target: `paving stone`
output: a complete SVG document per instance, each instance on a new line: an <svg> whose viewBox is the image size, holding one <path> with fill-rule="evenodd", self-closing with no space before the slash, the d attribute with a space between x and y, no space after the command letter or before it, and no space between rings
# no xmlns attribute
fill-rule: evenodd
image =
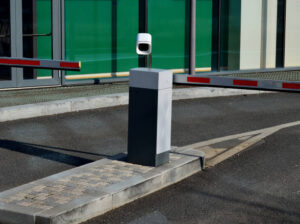
<svg viewBox="0 0 300 224"><path fill-rule="evenodd" d="M197 158L184 155L170 154L170 163L158 168L142 166L134 164L130 164L122 161L103 159L87 165L70 170L33 182L5 192L0 193L0 214L13 214L17 213L26 214L37 218L29 219L30 220L49 220L54 223L63 216L63 220L70 220L75 223L94 216L99 213L107 211L115 206L119 206L145 194L151 189L160 189L164 182L168 182L176 181L181 176L176 176L177 170L169 179L163 180L157 175L163 172L170 171L176 167L184 168L183 164L198 160ZM96 208L90 207L93 203L99 205L102 203L107 203L102 207ZM139 186L137 191L125 190L135 186ZM84 209L87 205L93 213ZM70 216L71 214L78 218L72 220ZM76 208L82 215L75 214ZM116 198L120 198L120 202L116 203ZM113 199L113 194L117 194L115 199ZM199 166L199 162L195 162L196 166ZM150 180L155 177L155 181ZM122 191L127 191L123 195ZM9 206L10 210L6 211Z"/></svg>

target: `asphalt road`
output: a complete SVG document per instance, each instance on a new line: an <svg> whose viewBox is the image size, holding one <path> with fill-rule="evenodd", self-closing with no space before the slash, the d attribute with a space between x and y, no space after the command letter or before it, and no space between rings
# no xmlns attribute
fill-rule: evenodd
<svg viewBox="0 0 300 224"><path fill-rule="evenodd" d="M160 224L182 223L189 224L198 223L202 224L215 223L221 224L234 223L300 223L300 126L284 129L267 138L261 143L241 154L221 163L214 167L205 171L201 172L177 184L171 186L158 192L117 209L102 216L86 222L86 224L97 224L102 223L145 224L143 223Z"/></svg>
<svg viewBox="0 0 300 224"><path fill-rule="evenodd" d="M0 191L8 189L65 170L99 159L105 156L111 156L126 151L127 133L127 106L113 108L109 108L62 115L16 121L0 123ZM218 98L176 101L173 105L172 140L172 145L181 146L209 139L268 127L288 122L300 120L300 94L272 94Z"/></svg>

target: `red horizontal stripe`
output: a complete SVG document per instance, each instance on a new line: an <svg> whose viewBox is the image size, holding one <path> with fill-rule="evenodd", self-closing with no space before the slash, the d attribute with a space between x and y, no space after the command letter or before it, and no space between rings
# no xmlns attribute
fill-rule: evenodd
<svg viewBox="0 0 300 224"><path fill-rule="evenodd" d="M298 83L282 83L282 88L289 89L300 89L300 84Z"/></svg>
<svg viewBox="0 0 300 224"><path fill-rule="evenodd" d="M25 65L40 66L40 61L35 60L33 61L28 60L16 59L0 59L0 63L2 64L17 65Z"/></svg>
<svg viewBox="0 0 300 224"><path fill-rule="evenodd" d="M258 82L257 81L247 80L234 80L233 83L233 85L244 86L251 86L256 87L258 86Z"/></svg>
<svg viewBox="0 0 300 224"><path fill-rule="evenodd" d="M60 62L60 67L69 68L80 68L80 67L79 63L73 62Z"/></svg>
<svg viewBox="0 0 300 224"><path fill-rule="evenodd" d="M16 60L18 64L25 65L40 66L40 61L34 61L20 60Z"/></svg>
<svg viewBox="0 0 300 224"><path fill-rule="evenodd" d="M202 83L209 84L210 82L210 78L198 77L187 77L187 82L196 83Z"/></svg>

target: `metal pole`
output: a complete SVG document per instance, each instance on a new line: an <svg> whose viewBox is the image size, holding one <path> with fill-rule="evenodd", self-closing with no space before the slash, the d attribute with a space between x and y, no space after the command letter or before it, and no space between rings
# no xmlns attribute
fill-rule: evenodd
<svg viewBox="0 0 300 224"><path fill-rule="evenodd" d="M113 0L112 3L112 16L111 23L112 27L111 38L112 39L111 46L112 61L111 66L111 70L114 75L117 71L117 62L118 64L117 55L117 45L118 43L117 38L118 34L117 25L117 0Z"/></svg>
<svg viewBox="0 0 300 224"><path fill-rule="evenodd" d="M266 0L262 0L262 18L261 23L262 21L261 30L261 58L260 67L262 68L266 68L267 64L266 65L267 61L267 34L268 16L268 1Z"/></svg>
<svg viewBox="0 0 300 224"><path fill-rule="evenodd" d="M151 70L152 66L152 53L150 53L149 58L149 67Z"/></svg>
<svg viewBox="0 0 300 224"><path fill-rule="evenodd" d="M220 38L221 30L221 1L219 0L213 0L213 10L212 15L213 13L212 32L212 71L220 71L220 63L221 45L221 36Z"/></svg>
<svg viewBox="0 0 300 224"><path fill-rule="evenodd" d="M195 75L195 62L196 36L196 0L190 0L190 49L189 62L190 60L189 69L189 74L194 75Z"/></svg>
<svg viewBox="0 0 300 224"><path fill-rule="evenodd" d="M139 0L139 33L147 33L148 31L148 1L146 0ZM139 56L139 67L147 67L147 56Z"/></svg>
<svg viewBox="0 0 300 224"><path fill-rule="evenodd" d="M278 0L278 4L277 21L277 44L276 49L277 47L276 56L276 66L277 68L284 67L285 63L285 43L286 23L286 0Z"/></svg>

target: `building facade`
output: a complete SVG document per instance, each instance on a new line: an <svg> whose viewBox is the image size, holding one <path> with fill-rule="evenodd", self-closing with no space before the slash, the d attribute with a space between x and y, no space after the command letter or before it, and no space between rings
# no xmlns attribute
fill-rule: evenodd
<svg viewBox="0 0 300 224"><path fill-rule="evenodd" d="M82 70L78 72L70 72L21 68L0 67L0 88L17 88L36 86L67 85L83 83L94 83L126 80L129 69L140 66L145 66L145 60L137 56L135 51L136 37L137 33L147 31L153 35L153 67L171 69L176 73L187 73L190 61L191 19L191 0L41 0L0 0L0 57L31 58L76 61L82 61ZM300 0L196 0L195 68L196 72L200 72L287 67L296 67L300 65L300 15Z"/></svg>

